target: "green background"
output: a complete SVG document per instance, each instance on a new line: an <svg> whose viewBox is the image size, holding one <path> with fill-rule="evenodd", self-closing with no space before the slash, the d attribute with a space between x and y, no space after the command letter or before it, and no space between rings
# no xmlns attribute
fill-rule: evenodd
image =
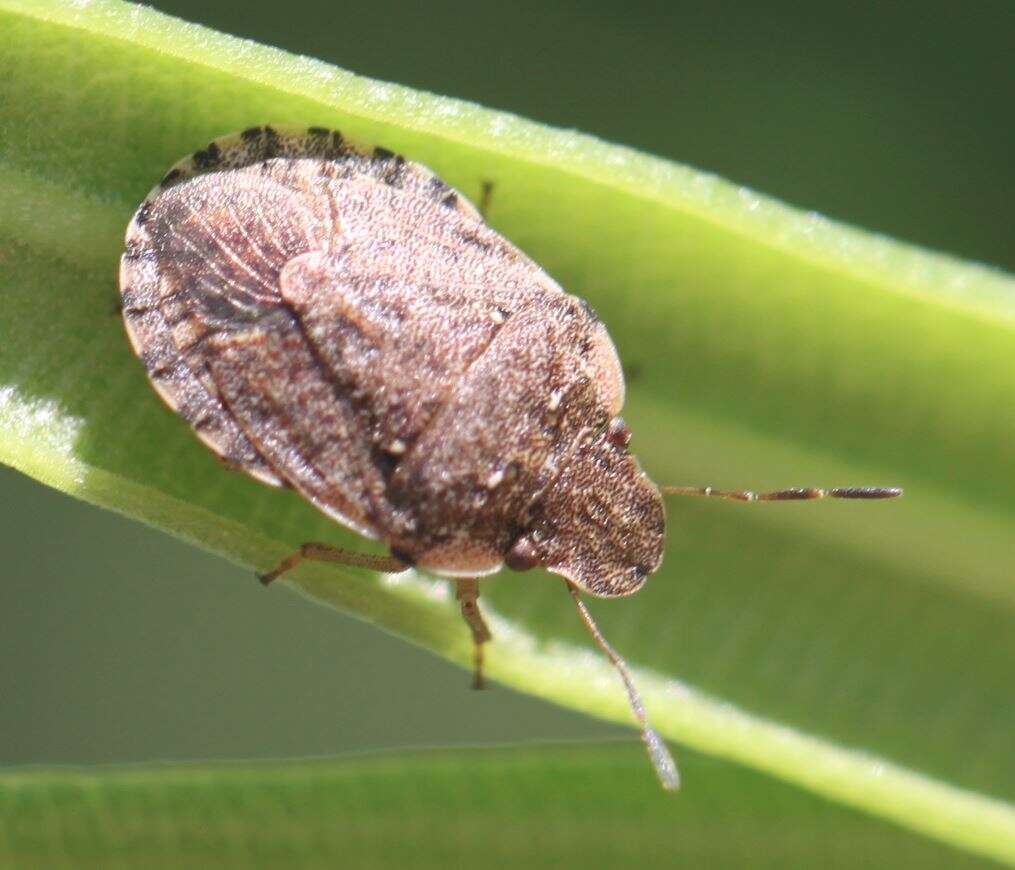
<svg viewBox="0 0 1015 870"><path fill-rule="evenodd" d="M576 127L708 169L793 202L891 235L1012 268L1012 111L1015 80L1010 61L1015 19L1009 4L979 4L960 18L927 4L838 12L794 5L760 8L626 4L624 15L588 4L515 4L506 18L503 8L427 3L425 13L396 5L306 8L293 2L232 8L157 4L192 20L336 62L357 72L480 101L562 126ZM2 706L0 762L79 761L318 754L372 747L588 737L623 733L498 689L473 696L463 672L279 590L263 591L244 573L146 529L84 507L4 472L6 580L0 591L0 653L11 666L0 671ZM709 542L720 573L722 550Z"/></svg>

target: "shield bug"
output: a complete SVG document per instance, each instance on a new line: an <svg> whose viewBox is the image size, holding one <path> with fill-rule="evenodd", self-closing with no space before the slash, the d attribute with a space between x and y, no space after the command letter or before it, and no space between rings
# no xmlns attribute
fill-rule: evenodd
<svg viewBox="0 0 1015 870"><path fill-rule="evenodd" d="M305 558L392 571L412 566L454 579L461 610L475 641L475 686L482 686L482 648L491 636L478 607L478 579L503 567L523 570L540 567L562 576L590 633L619 672L663 786L676 788L677 772L664 744L651 729L627 668L596 627L580 596L620 597L637 591L661 562L665 529L662 494L698 495L743 500L892 497L895 489L795 489L763 494L653 485L627 450L631 433L620 417L625 387L618 356L604 325L585 302L564 292L543 270L487 225L479 211L432 172L382 148L363 148L321 127L294 131L260 127L217 140L172 167L141 205L129 225L120 272L122 312L129 337L158 393L228 465L271 485L292 487L329 517L388 546L391 557L363 555L316 543L305 544L261 578L266 584Z"/></svg>

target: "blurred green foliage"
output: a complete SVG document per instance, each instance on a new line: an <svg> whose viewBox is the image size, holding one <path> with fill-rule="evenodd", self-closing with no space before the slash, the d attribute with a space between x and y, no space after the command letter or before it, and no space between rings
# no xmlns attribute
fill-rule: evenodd
<svg viewBox="0 0 1015 870"><path fill-rule="evenodd" d="M852 868L865 866L954 870L983 866L980 861L744 770L688 753L684 764L697 786L693 800L665 799L644 771L644 760L637 747L592 747L462 750L456 752L404 753L304 763L155 767L142 770L40 771L0 776L0 837L0 861L14 866L193 867L237 868L264 867L444 868L452 867L601 868L657 867Z"/></svg>

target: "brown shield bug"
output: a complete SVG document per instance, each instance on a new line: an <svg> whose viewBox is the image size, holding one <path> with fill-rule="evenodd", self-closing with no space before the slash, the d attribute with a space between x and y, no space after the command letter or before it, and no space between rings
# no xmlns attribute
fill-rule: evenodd
<svg viewBox="0 0 1015 870"><path fill-rule="evenodd" d="M821 498L887 498L898 489L793 489L763 494L653 485L627 449L631 434L620 417L625 386L616 350L605 328L586 303L564 292L545 272L490 227L467 200L428 170L384 149L358 147L334 131L317 128L289 131L261 127L215 141L170 169L130 221L120 272L122 312L129 337L158 393L227 464L271 485L292 487L328 516L366 536L385 541L391 557L365 555L310 542L262 577L265 584L307 558L390 571L418 568L455 579L461 610L476 643L475 685L482 686L482 646L491 637L478 607L478 579L507 565L518 571L540 566L563 577L585 625L619 672L663 786L675 789L678 779L670 754L651 728L626 666L597 629L579 593L610 598L635 593L661 562L665 530L662 494L698 495L750 501Z"/></svg>

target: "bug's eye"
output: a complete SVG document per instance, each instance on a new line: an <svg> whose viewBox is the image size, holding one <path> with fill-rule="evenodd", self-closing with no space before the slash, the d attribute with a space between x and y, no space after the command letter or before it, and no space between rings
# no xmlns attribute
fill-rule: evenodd
<svg viewBox="0 0 1015 870"><path fill-rule="evenodd" d="M621 417L615 417L610 423L607 430L607 437L610 443L619 450L626 450L630 443L632 436L632 432Z"/></svg>
<svg viewBox="0 0 1015 870"><path fill-rule="evenodd" d="M517 571L527 571L539 566L541 561L531 540L526 536L521 536L512 546L505 556L505 563L511 569Z"/></svg>

